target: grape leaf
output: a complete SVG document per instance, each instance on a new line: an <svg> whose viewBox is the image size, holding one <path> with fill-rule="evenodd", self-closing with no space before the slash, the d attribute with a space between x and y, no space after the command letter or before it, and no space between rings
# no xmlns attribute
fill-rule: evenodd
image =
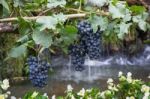
<svg viewBox="0 0 150 99"><path fill-rule="evenodd" d="M8 4L5 0L0 0L0 5L1 3L3 7L9 11L10 11Z"/></svg>
<svg viewBox="0 0 150 99"><path fill-rule="evenodd" d="M138 22L138 26L139 26L141 30L146 31L147 29L147 23L145 21L141 20Z"/></svg>
<svg viewBox="0 0 150 99"><path fill-rule="evenodd" d="M78 30L77 29L76 27L69 25L67 25L64 29L63 28L61 32L63 32L61 34L63 42L64 40L65 45L70 45L70 43L71 43L76 39Z"/></svg>
<svg viewBox="0 0 150 99"><path fill-rule="evenodd" d="M11 50L8 55L10 57L16 58L21 56L25 53L27 49L25 45L21 45L19 46L11 49Z"/></svg>
<svg viewBox="0 0 150 99"><path fill-rule="evenodd" d="M124 22L130 21L132 17L130 13L129 13L125 15L123 19Z"/></svg>
<svg viewBox="0 0 150 99"><path fill-rule="evenodd" d="M109 6L109 11L112 15L113 20L114 19L116 18L120 18L124 17L124 14L120 12L120 9L111 4Z"/></svg>
<svg viewBox="0 0 150 99"><path fill-rule="evenodd" d="M52 30L56 29L56 25L60 22L64 22L67 18L66 16L61 13L56 15L50 16L44 16L40 17L35 21L40 24L41 24L40 32L41 31L45 29L54 29Z"/></svg>
<svg viewBox="0 0 150 99"><path fill-rule="evenodd" d="M63 13L59 13L61 14L53 15L54 19L55 18L60 22L65 22L67 18Z"/></svg>
<svg viewBox="0 0 150 99"><path fill-rule="evenodd" d="M101 16L95 16L97 15L94 16L89 20L91 24L94 31L95 33L97 31L98 27L99 25L102 32L103 31L107 29L108 24L108 20L105 16L105 18Z"/></svg>
<svg viewBox="0 0 150 99"><path fill-rule="evenodd" d="M147 28L147 24L146 20L148 17L148 13L144 12L143 13L135 16L133 16L132 21L138 24L139 28L144 31L146 31L148 27Z"/></svg>
<svg viewBox="0 0 150 99"><path fill-rule="evenodd" d="M94 6L101 7L108 4L109 0L88 0L88 4L92 4Z"/></svg>
<svg viewBox="0 0 150 99"><path fill-rule="evenodd" d="M48 2L47 7L51 9L57 7L57 6L64 7L66 5L66 1L64 0L48 0Z"/></svg>
<svg viewBox="0 0 150 99"><path fill-rule="evenodd" d="M123 39L124 34L129 32L129 29L132 24L133 23L129 23L121 22L123 23L119 24L120 32L118 34L118 38Z"/></svg>
<svg viewBox="0 0 150 99"><path fill-rule="evenodd" d="M67 25L64 30L65 32L66 33L73 34L78 32L77 28L75 26Z"/></svg>
<svg viewBox="0 0 150 99"><path fill-rule="evenodd" d="M58 22L58 20L57 19L52 17L53 16L41 16L43 17L39 17L36 21L38 23L42 25L40 29L40 31L44 30L45 29L55 29Z"/></svg>
<svg viewBox="0 0 150 99"><path fill-rule="evenodd" d="M41 31L34 31L33 35L32 36L32 37L36 44L40 44L41 45L45 48L47 48L51 46L52 42L52 38L50 33L48 33Z"/></svg>
<svg viewBox="0 0 150 99"><path fill-rule="evenodd" d="M145 12L146 10L144 6L142 6L134 5L130 7L130 9L133 13L138 14Z"/></svg>
<svg viewBox="0 0 150 99"><path fill-rule="evenodd" d="M118 18L124 18L125 16L125 15L130 13L129 9L127 9L125 4L122 2L117 2L116 5L113 5L111 2L109 6L109 11L111 14L113 19Z"/></svg>

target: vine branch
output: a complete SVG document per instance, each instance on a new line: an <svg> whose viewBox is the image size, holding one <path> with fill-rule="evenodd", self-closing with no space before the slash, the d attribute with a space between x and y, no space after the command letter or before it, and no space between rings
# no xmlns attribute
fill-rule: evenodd
<svg viewBox="0 0 150 99"><path fill-rule="evenodd" d="M65 16L69 19L70 18L76 18L85 17L87 15L85 13L82 13L78 14L69 14ZM19 19L16 17L11 17L13 18L8 18L0 19L0 22L8 22L17 21ZM22 17L23 19L30 20L35 20L40 17L44 17L42 16L36 16L32 17Z"/></svg>

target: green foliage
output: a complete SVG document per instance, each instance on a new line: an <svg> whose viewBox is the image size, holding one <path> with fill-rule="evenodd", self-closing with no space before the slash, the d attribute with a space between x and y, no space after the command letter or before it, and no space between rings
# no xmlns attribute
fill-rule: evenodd
<svg viewBox="0 0 150 99"><path fill-rule="evenodd" d="M68 51L68 47L71 43L75 42L73 41L77 39L77 33L78 31L76 27L71 25L66 25L65 27L61 29L60 33L61 37L59 40L60 40L59 44L61 45L60 46L65 53L69 52ZM60 44L61 42L62 44Z"/></svg>
<svg viewBox="0 0 150 99"><path fill-rule="evenodd" d="M41 45L45 48L47 48L51 46L52 42L52 38L50 33L47 33L43 31L35 31L32 36L32 37L36 44L40 44Z"/></svg>
<svg viewBox="0 0 150 99"><path fill-rule="evenodd" d="M114 83L113 79L109 78L107 82L108 86L108 89L103 91L101 91L98 89L89 89L85 90L84 88L78 92L74 92L72 87L70 86L72 85L68 85L67 90L67 95L60 99L82 99L80 98L85 99L140 99L145 98L149 99L150 97L150 86L145 83L142 81L137 79L133 79L132 76L133 75L129 72L128 74L127 72L127 76L125 76L121 73L123 72L119 72L118 78L119 76L119 82L118 84L114 84ZM55 98L58 99L60 98Z"/></svg>
<svg viewBox="0 0 150 99"><path fill-rule="evenodd" d="M3 7L9 11L9 7L8 3L4 0L1 0L0 3L0 5L1 3Z"/></svg>
<svg viewBox="0 0 150 99"><path fill-rule="evenodd" d="M8 56L11 57L15 58L20 57L24 54L25 51L26 53L26 46L25 45L21 45L19 46L11 49L11 50Z"/></svg>
<svg viewBox="0 0 150 99"><path fill-rule="evenodd" d="M144 12L146 12L146 11L145 7L141 6L134 5L130 7L130 10L135 14L140 14Z"/></svg>
<svg viewBox="0 0 150 99"><path fill-rule="evenodd" d="M68 17L66 17L66 14L75 14L80 12L85 13L87 14L86 19L87 20L91 23L94 31L95 33L97 30L99 26L102 32L103 30L103 43L109 44L113 44L117 45L121 43L126 37L126 35L130 35L131 31L132 30L136 30L137 28L144 31L148 31L148 30L150 26L148 22L147 23L148 18L148 14L146 10L143 6L128 6L126 2L127 1L111 0L100 0L101 2L94 0L91 1L94 6L90 6L90 9L87 10L88 4L86 0L75 0L77 1L71 0L39 0L21 1L17 0L11 1L8 0L8 2L2 1L0 2L4 9L10 10L11 14L11 16L17 16L18 20L16 24L14 25L19 26L18 30L20 35L19 34L20 39L17 40L17 44L20 43L16 47L11 50L11 54L8 55L11 57L16 57L21 56L23 55L23 51L27 51L26 48L29 47L33 49L38 52L40 52L39 49L34 48L34 45L38 44L43 51L46 47L47 48L53 49L54 46L60 48L65 52L67 53L67 49L68 45L78 40L76 35L77 31L76 27L77 19L68 19ZM24 16L35 17L37 17L37 19L32 21L26 19L25 21L23 18ZM108 14L103 16L101 12L105 13L106 11ZM132 31L134 35L137 36L136 31ZM19 51L18 55L17 53L16 55L15 51ZM23 49L22 52L18 50ZM32 41L32 47L30 44ZM108 7L103 7L103 6L107 6Z"/></svg>
<svg viewBox="0 0 150 99"><path fill-rule="evenodd" d="M66 5L66 1L64 0L48 0L48 2L47 7L51 9L54 8L56 8L57 6L64 7Z"/></svg>
<svg viewBox="0 0 150 99"><path fill-rule="evenodd" d="M95 15L89 19L89 20L92 25L92 29L93 27L94 32L96 32L98 28L99 25L101 30L101 31L105 31L107 29L108 23L108 19L109 18L105 17Z"/></svg>
<svg viewBox="0 0 150 99"><path fill-rule="evenodd" d="M22 98L25 99L48 99L48 97L43 95L38 92L30 92L26 93L26 95Z"/></svg>

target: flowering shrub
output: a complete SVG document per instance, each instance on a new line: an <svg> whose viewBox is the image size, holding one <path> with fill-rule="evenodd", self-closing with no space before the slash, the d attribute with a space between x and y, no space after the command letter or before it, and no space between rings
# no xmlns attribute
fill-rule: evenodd
<svg viewBox="0 0 150 99"><path fill-rule="evenodd" d="M9 82L9 80L7 79L2 80L4 81L0 81L0 99L4 99L8 98L8 95L11 94L10 91L5 91L10 87Z"/></svg>
<svg viewBox="0 0 150 99"><path fill-rule="evenodd" d="M142 81L137 79L133 79L132 76L132 75L129 71L126 76L121 72L120 71L118 75L119 79L119 84L114 84L114 82L112 78L109 78L107 82L108 86L108 89L104 91L100 91L99 89L88 89L86 90L83 88L78 92L77 93L73 91L73 87L72 89L71 85L68 85L66 93L68 94L64 97L58 97L58 98L54 96L53 95L52 99L150 99L150 83L146 83Z"/></svg>
<svg viewBox="0 0 150 99"><path fill-rule="evenodd" d="M132 75L129 71L126 76L121 72L119 72L118 77L119 79L119 83L117 84L115 84L112 78L109 78L107 82L108 86L107 90L103 91L101 91L98 89L94 88L90 89L86 89L82 88L79 92L74 92L72 86L70 85L67 86L66 95L67 96L58 96L58 97L54 95L50 98L53 99L150 99L150 82L148 83L146 83L140 80L132 78ZM9 81L6 79L1 82L0 83L0 99L6 99L10 93L9 91L8 91L4 93L2 92L6 91L9 86ZM51 99L46 95L48 94L41 94L38 92L29 92L22 98L25 99ZM11 99L16 99L15 97L11 97Z"/></svg>

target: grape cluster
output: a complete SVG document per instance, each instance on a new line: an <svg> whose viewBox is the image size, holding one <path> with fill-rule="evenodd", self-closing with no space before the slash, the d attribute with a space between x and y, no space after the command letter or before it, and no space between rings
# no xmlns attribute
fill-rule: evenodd
<svg viewBox="0 0 150 99"><path fill-rule="evenodd" d="M48 69L50 68L50 64L45 61L40 59L40 58L32 56L31 56L27 59L27 63L29 66L29 78L34 86L39 87L43 87L47 84L46 80L47 82L48 74Z"/></svg>
<svg viewBox="0 0 150 99"><path fill-rule="evenodd" d="M82 65L84 64L85 55L84 50L81 45L70 45L69 48L69 53L71 56L71 62L74 67L75 65L75 70L78 71L82 71L84 69Z"/></svg>
<svg viewBox="0 0 150 99"><path fill-rule="evenodd" d="M91 60L98 60L100 57L101 49L100 51L101 43L101 33L99 29L98 30L96 33L94 33L90 23L89 23L86 21L82 21L80 22L79 22L77 26L79 34L79 41L80 41L78 45L71 45L69 48L69 53L71 56L71 62L74 67L75 65L75 69L78 71L84 70L83 69L83 67L82 67L84 63L85 58L86 54Z"/></svg>

